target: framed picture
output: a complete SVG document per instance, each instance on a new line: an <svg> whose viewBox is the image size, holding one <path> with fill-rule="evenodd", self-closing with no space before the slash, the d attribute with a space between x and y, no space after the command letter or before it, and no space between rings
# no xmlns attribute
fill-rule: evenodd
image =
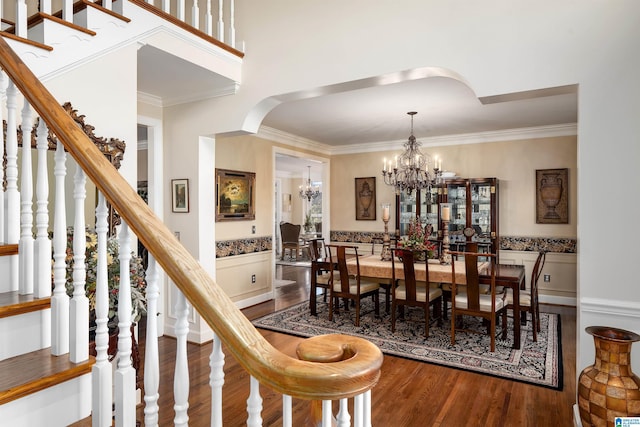
<svg viewBox="0 0 640 427"><path fill-rule="evenodd" d="M548 169L536 170L536 223L541 224L567 224L569 221L568 205L569 195L568 169Z"/></svg>
<svg viewBox="0 0 640 427"><path fill-rule="evenodd" d="M171 179L172 189L172 212L185 213L189 212L189 190L188 179Z"/></svg>
<svg viewBox="0 0 640 427"><path fill-rule="evenodd" d="M355 178L355 190L356 212L356 220L376 220L376 177L367 177L365 178Z"/></svg>
<svg viewBox="0 0 640 427"><path fill-rule="evenodd" d="M239 220L255 220L255 173L220 169L216 169L216 221Z"/></svg>

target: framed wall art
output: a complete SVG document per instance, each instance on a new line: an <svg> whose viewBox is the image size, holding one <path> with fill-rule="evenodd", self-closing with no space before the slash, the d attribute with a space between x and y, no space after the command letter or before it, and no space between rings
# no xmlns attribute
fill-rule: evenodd
<svg viewBox="0 0 640 427"><path fill-rule="evenodd" d="M239 220L255 220L255 173L220 169L216 169L216 221Z"/></svg>
<svg viewBox="0 0 640 427"><path fill-rule="evenodd" d="M185 213L189 212L189 188L188 179L171 179L172 195L172 212Z"/></svg>
<svg viewBox="0 0 640 427"><path fill-rule="evenodd" d="M355 178L355 189L356 211L356 220L376 220L376 177L367 177L365 178Z"/></svg>
<svg viewBox="0 0 640 427"><path fill-rule="evenodd" d="M566 224L569 222L568 201L569 182L568 181L568 169L548 169L536 170L536 223L541 224Z"/></svg>

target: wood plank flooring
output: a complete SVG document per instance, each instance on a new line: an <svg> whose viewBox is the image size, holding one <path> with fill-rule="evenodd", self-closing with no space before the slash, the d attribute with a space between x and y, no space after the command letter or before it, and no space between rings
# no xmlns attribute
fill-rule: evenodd
<svg viewBox="0 0 640 427"><path fill-rule="evenodd" d="M380 382L372 392L372 423L374 427L451 426L573 426L572 406L575 400L576 311L574 307L542 306L543 311L560 313L562 325L562 341L564 376L564 387L561 392L540 387L385 355ZM210 412L209 361L212 345L188 345L190 379L189 414L189 426L209 426ZM249 376L234 359L227 357L225 365L225 381L223 395L224 426L246 426L246 403L249 387ZM250 320L309 298L309 268L277 266L277 278L296 280L295 285L287 285L276 289L274 300L243 310ZM159 426L173 425L173 365L175 358L175 340L164 337L159 341L161 386ZM281 395L262 388L264 426L282 425ZM294 357L299 338L269 331L261 331L267 340L283 352ZM294 400L294 426L302 426L307 413L308 402ZM144 426L143 404L138 407L138 421ZM79 426L91 425L88 419L74 425Z"/></svg>

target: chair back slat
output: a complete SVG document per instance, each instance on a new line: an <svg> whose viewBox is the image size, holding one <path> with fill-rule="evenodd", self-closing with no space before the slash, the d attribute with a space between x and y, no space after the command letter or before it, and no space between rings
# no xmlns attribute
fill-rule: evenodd
<svg viewBox="0 0 640 427"><path fill-rule="evenodd" d="M416 256L419 252L424 254L424 259L427 260L427 251L423 250L413 250L402 248L392 248L392 283L396 283L395 261L395 257L401 258L404 272L404 280L406 292L405 300L412 302L417 302L417 284L414 265L416 260ZM429 281L430 283L429 276L428 262L425 261L426 276L425 280L428 287Z"/></svg>

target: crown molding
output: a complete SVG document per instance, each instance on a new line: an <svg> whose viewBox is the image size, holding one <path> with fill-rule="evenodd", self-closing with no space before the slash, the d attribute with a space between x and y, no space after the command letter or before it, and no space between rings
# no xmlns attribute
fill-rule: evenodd
<svg viewBox="0 0 640 427"><path fill-rule="evenodd" d="M331 151L332 147L326 144L320 143L316 141L285 132L281 131L277 129L265 126L260 126L256 136L276 142L278 142L295 148L309 150L325 155L332 155Z"/></svg>

